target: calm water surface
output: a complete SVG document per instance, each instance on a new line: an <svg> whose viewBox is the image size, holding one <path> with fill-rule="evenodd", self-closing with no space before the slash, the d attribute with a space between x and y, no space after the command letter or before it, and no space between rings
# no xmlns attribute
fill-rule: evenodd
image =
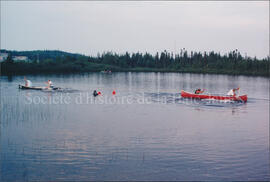
<svg viewBox="0 0 270 182"><path fill-rule="evenodd" d="M51 79L55 85L66 89L59 91L18 90L18 85L23 83L23 76L9 77L1 76L1 106L0 161L1 169L0 173L2 181L46 180L163 180L270 180L269 165L269 82L268 78L256 77L166 73L115 73L111 74L92 73L80 75L27 76L35 86L42 86L46 80ZM249 98L248 103L242 103L206 101L194 101L182 99L180 95L180 90L192 91L197 88L206 88L208 93L226 93L230 88L241 87L241 93L247 93ZM102 92L102 96L94 98L90 95L94 89ZM116 90L116 96L112 95L112 90Z"/></svg>

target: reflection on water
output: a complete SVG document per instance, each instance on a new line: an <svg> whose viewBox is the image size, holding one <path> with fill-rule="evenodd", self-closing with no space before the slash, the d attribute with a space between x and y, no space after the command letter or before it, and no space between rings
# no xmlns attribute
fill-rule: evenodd
<svg viewBox="0 0 270 182"><path fill-rule="evenodd" d="M79 75L54 75L26 76L37 86L43 86L45 80L52 79L56 87L67 88L61 91L18 90L18 84L23 84L23 77L1 77L1 131L0 135L1 145L1 181L52 180L231 180L269 180L269 95L268 91L269 85L268 79L259 77L167 73L116 73L110 74L91 73ZM180 98L180 90L193 91L197 88L206 88L209 93L225 93L231 88L240 86L241 92L247 94L249 98L248 103L234 102L219 102L212 100L193 100ZM102 96L95 98L91 95L94 89L102 91ZM116 96L112 95L112 90L116 90Z"/></svg>

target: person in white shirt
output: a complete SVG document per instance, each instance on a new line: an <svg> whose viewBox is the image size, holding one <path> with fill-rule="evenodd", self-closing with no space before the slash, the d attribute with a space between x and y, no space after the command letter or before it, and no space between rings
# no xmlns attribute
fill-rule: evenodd
<svg viewBox="0 0 270 182"><path fill-rule="evenodd" d="M46 81L48 82L44 82L48 84L47 88L53 88L54 87L52 81L50 80Z"/></svg>
<svg viewBox="0 0 270 182"><path fill-rule="evenodd" d="M237 89L232 89L226 94L229 96L236 96L237 95L236 92L237 91L241 88L235 88Z"/></svg>
<svg viewBox="0 0 270 182"><path fill-rule="evenodd" d="M29 79L28 81L26 77L24 77L25 85L27 87L32 87L32 83Z"/></svg>

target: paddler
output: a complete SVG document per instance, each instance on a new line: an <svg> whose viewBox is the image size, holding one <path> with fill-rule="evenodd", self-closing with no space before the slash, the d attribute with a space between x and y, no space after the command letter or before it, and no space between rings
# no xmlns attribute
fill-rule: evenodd
<svg viewBox="0 0 270 182"><path fill-rule="evenodd" d="M54 87L52 82L53 81L49 80L48 81L44 83L48 84L47 88L51 88L52 89Z"/></svg>
<svg viewBox="0 0 270 182"><path fill-rule="evenodd" d="M204 92L205 90L204 89L202 90L199 88L195 90L195 94L200 94Z"/></svg>
<svg viewBox="0 0 270 182"><path fill-rule="evenodd" d="M25 87L32 87L32 83L29 79L28 81L26 77L24 77L25 85Z"/></svg>
<svg viewBox="0 0 270 182"><path fill-rule="evenodd" d="M94 89L93 96L95 97L99 95L97 91L95 90Z"/></svg>
<svg viewBox="0 0 270 182"><path fill-rule="evenodd" d="M239 88L232 89L226 94L229 96L236 96L236 94L237 96L236 91L239 91L240 88L238 87Z"/></svg>

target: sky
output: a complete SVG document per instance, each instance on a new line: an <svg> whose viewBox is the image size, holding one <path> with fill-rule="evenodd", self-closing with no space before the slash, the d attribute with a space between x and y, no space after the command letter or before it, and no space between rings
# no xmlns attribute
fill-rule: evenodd
<svg viewBox="0 0 270 182"><path fill-rule="evenodd" d="M238 49L243 55L247 55L253 57L263 58L269 55L269 1L245 1L238 2L224 1L220 2L216 1L212 2L195 1L191 2L179 1L170 1L172 2L158 1L143 2L137 1L106 1L100 2L92 1L59 1L55 2L49 1L1 1L1 49L18 50L60 50L88 55L96 55L108 51L119 53L130 52L148 52L153 54L166 50L170 52L179 52L182 47L189 51L214 51L223 54L233 50Z"/></svg>

